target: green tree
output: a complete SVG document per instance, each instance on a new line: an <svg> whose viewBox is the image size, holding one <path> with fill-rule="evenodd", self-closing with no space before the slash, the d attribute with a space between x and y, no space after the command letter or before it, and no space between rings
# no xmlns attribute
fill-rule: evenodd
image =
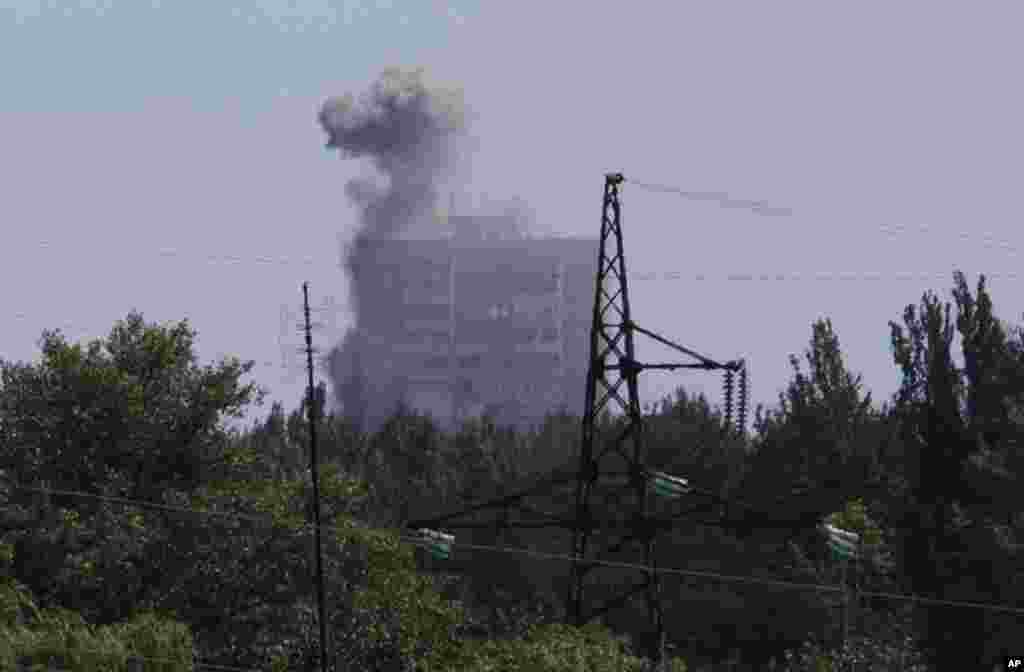
<svg viewBox="0 0 1024 672"><path fill-rule="evenodd" d="M203 511L205 515L180 513L173 516L175 554L186 561L187 570L162 592L166 596L160 607L172 610L198 633L197 646L216 663L227 665L264 665L269 651L285 658L301 659L317 649L310 634L316 632L314 532L307 522L311 490L309 471L297 478L259 475L258 455L249 448L231 447L232 474L204 486L181 505ZM323 540L331 623L344 641L365 639L365 629L353 626L351 599L354 588L366 575L365 553L328 533ZM320 490L323 510L322 524L342 530L353 528L366 495L363 486L331 464L321 466Z"/></svg>
<svg viewBox="0 0 1024 672"><path fill-rule="evenodd" d="M839 339L829 319L813 322L811 338L801 360L795 355L789 356L794 375L780 396L777 410L757 406L749 452L722 489L730 504L720 515L733 540L721 539L720 548L710 551L711 558L735 557L724 573L761 576L805 583L826 583L820 555L823 545L816 529L824 517L843 508L849 500L863 495L874 471L879 413L871 406L871 395L864 391L860 375L851 374L844 359ZM737 615L722 620L736 629L735 642L722 641L722 647L733 644L746 650L744 659L762 666L812 635L820 636L836 629L830 608L830 596L818 593L738 585L721 587L720 592L731 595ZM781 608L789 615L782 622L769 615ZM778 632L773 637L764 635L765 623Z"/></svg>
<svg viewBox="0 0 1024 672"><path fill-rule="evenodd" d="M274 402L265 420L257 422L247 431L235 439L236 445L243 445L255 451L261 457L261 464L265 465L267 470L266 474L281 477L295 477L309 466L305 458L306 448L297 444L288 434L283 405L279 402Z"/></svg>
<svg viewBox="0 0 1024 672"><path fill-rule="evenodd" d="M148 658L144 669L166 672L180 672L193 669L193 645L191 633L187 627L160 614L141 613L124 622L98 627L88 623L77 613L64 609L39 609L29 589L6 575L0 579L0 669L14 669L17 661L26 660L34 664L44 665L52 661L61 667L88 672L125 671L130 657Z"/></svg>
<svg viewBox="0 0 1024 672"><path fill-rule="evenodd" d="M621 670L638 669L616 644L587 631L561 630L535 632L529 628L495 646L484 645L470 636L467 606L445 594L443 582L418 570L414 549L394 530L370 528L363 523L368 487L345 474L335 462L321 466L322 519L329 532L324 538L333 660L357 670L548 669L538 664L566 667L586 661L601 661L594 669ZM209 530L194 547L191 573L181 578L180 600L166 604L200 634L196 644L213 663L254 666L270 654L283 669L301 669L316 653L314 609L312 580L311 531L305 523L304 503L310 495L308 476L295 480L248 478L260 457L249 447L228 450L234 475L203 487L190 503L203 511L268 516L268 525L253 525L226 517L205 516L189 525Z"/></svg>
<svg viewBox="0 0 1024 672"><path fill-rule="evenodd" d="M102 494L131 481L127 496L159 502L161 491L170 488L188 491L200 484L208 471L220 463L218 451L229 434L226 420L241 417L250 403L261 401L263 392L255 385L240 382L255 364L229 358L215 365L199 366L194 350L195 333L185 320L173 326L148 325L139 312L116 324L106 339L96 339L86 345L68 343L60 332L45 331L41 340L42 359L36 364L14 364L0 360L0 435L3 439L0 464L22 483L48 482L52 487Z"/></svg>
<svg viewBox="0 0 1024 672"><path fill-rule="evenodd" d="M58 332L43 332L40 361L29 364L0 361L0 467L13 483L4 493L10 505L0 516L0 541L13 547L12 575L25 582L44 605L79 610L97 624L123 620L134 605L143 604L180 571L177 559L168 554L158 519L145 516L140 509L115 510L103 500L60 494L50 497L19 488L50 488L160 503L176 491L189 492L224 470L223 446L232 434L226 420L241 417L249 403L261 401L263 391L240 380L254 365L229 358L215 365L199 366L194 350L195 333L185 321L167 327L148 323L134 311L115 325L108 337L85 344L71 344Z"/></svg>
<svg viewBox="0 0 1024 672"><path fill-rule="evenodd" d="M973 297L962 274L957 271L953 293L958 313L953 321L950 308L929 291L922 298L919 312L910 304L904 312L904 327L890 322L895 362L905 376L893 409L901 427L901 437L907 456L903 477L908 485L893 508L897 509L903 589L929 597L973 602L1022 603L1019 589L1020 553L1016 541L1022 531L1019 514L1024 504L1019 488L1021 449L1021 425L1017 417L1024 391L1024 361L1021 344L1010 340L1001 322L996 319L983 275ZM923 646L937 670L959 669L991 663L1010 646L1014 617L942 606L923 606L919 612ZM953 350L958 332L966 366L961 370L953 360Z"/></svg>
<svg viewBox="0 0 1024 672"><path fill-rule="evenodd" d="M860 375L854 376L846 367L838 338L829 319L814 322L809 348L804 352L808 369L805 374L795 354L789 357L795 374L784 393L779 395L779 410L764 412L760 405L755 412L755 429L758 435L749 476L788 490L803 493L792 501L809 513L807 520L813 523L814 515L824 515L842 506L850 498L858 495L871 474L873 451L867 439L878 415L872 407L870 393L864 393Z"/></svg>
<svg viewBox="0 0 1024 672"><path fill-rule="evenodd" d="M463 654L462 669L472 672L551 672L566 670L586 670L594 672L640 672L647 668L645 661L632 655L621 639L614 636L604 627L593 625L578 628L562 625L544 625L530 628L524 637L474 642ZM686 672L687 667L681 659L673 659L667 669L673 672Z"/></svg>

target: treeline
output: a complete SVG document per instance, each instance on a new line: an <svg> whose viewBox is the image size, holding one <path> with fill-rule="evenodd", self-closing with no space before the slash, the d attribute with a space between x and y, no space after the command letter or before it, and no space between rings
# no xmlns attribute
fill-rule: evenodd
<svg viewBox="0 0 1024 672"><path fill-rule="evenodd" d="M699 573L662 575L669 652L676 670L735 664L751 669L814 670L856 662L862 670L985 669L1019 650L1024 613L1020 544L1023 530L1024 334L997 319L982 277L974 294L957 273L950 305L928 292L890 327L894 361L904 379L895 397L877 408L845 361L829 320L814 323L810 341L775 409L757 408L751 433L738 436L706 399L679 392L647 411L649 466L684 478L717 498L693 502L694 515L658 543L659 566ZM85 345L70 344L57 332L44 332L39 363L0 363L0 568L6 587L0 634L0 665L56 657L74 669L123 669L129 656L148 658L145 669L187 670L187 661L252 669L304 669L318 658L314 541L310 526L309 415L305 400L290 412L275 403L264 420L241 432L226 425L263 397L258 386L241 382L253 365L230 359L206 366L196 362L190 325L154 326L133 312L104 339ZM449 435L418 414L400 408L378 432L367 435L339 416L317 412L323 522L333 531L324 537L331 657L339 670L647 670L638 645L647 607L638 599L583 630L563 626L568 565L566 561L493 550L504 545L566 556L571 548L568 532L554 529L459 529L450 560L437 560L409 543L406 523L516 491L555 470L576 467L580 418L553 414L534 432L516 432L483 418ZM823 519L864 539L864 558L845 573L816 529ZM540 510L571 513L572 489L562 487L530 502ZM635 573L603 568L589 598L624 585ZM837 591L816 590L845 580L865 595L843 614ZM611 437L619 421L604 417L599 434ZM959 345L963 367L952 357Z"/></svg>

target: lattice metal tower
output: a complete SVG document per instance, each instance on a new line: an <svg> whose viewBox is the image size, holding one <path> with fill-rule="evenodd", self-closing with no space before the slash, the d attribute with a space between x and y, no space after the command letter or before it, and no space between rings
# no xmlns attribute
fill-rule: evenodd
<svg viewBox="0 0 1024 672"><path fill-rule="evenodd" d="M620 607L642 591L650 620L645 650L652 659L660 662L664 657L665 633L657 565L656 542L659 536L682 524L692 524L693 514L723 509L719 494L694 487L685 490L710 506L680 511L677 502L653 504L657 481L668 475L654 473L647 467L644 440L644 420L639 398L638 373L647 370L703 369L724 371L729 378L728 389L731 416L731 373L738 372L741 378L740 423L745 413L746 368L743 359L720 364L638 326L631 318L619 194L625 176L617 173L606 175L604 190L585 405L578 464L558 471L521 492L471 506L455 513L406 523L411 528L480 528L503 529L553 527L568 529L572 534L572 562L567 593L567 621L580 626ZM603 602L589 595L595 571L616 554L642 547L643 576ZM641 363L636 360L634 337L639 333L698 361L694 363ZM528 504L528 499L575 483L574 511L548 514ZM734 520L723 513L719 520L703 520L703 524L730 526L746 524L746 518ZM492 522L458 521L488 509L498 513ZM610 439L602 427L615 408L623 414L606 424L613 430ZM521 515L513 518L512 508Z"/></svg>
<svg viewBox="0 0 1024 672"><path fill-rule="evenodd" d="M663 657L665 636L655 546L660 527L651 515L653 473L646 466L644 419L639 399L638 374L647 369L701 368L744 372L742 361L718 364L636 325L632 319L623 239L620 188L625 176L617 173L607 175L605 180L590 354L576 496L576 528L573 534L573 558L568 599L571 618L576 625L581 625L626 602L639 590L643 590L651 626L647 646L649 655L658 661ZM637 545L643 548L643 564L648 568L642 580L629 586L618 596L599 606L587 610L585 596L588 576L601 566L591 562ZM608 497L616 502L618 510L630 512L631 518L611 525L621 533L607 535L615 541L598 547L592 533L600 527L593 515L596 482L600 476L623 474L610 467L620 459L625 463L626 483ZM637 332L701 361L696 364L645 364L637 361L634 338ZM604 444L598 441L597 423L612 404L625 415L622 427ZM608 523L608 512L602 516L602 522Z"/></svg>

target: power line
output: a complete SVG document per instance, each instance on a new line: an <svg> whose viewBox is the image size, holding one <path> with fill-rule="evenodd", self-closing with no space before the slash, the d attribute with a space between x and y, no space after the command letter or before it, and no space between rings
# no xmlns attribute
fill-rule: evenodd
<svg viewBox="0 0 1024 672"><path fill-rule="evenodd" d="M708 192L690 191L667 185L627 179L626 183L651 191L676 194L690 200L717 202L721 207L749 209L756 214L768 216L789 216L793 214L792 209L771 207L763 200L736 199L723 192ZM997 247L1012 255L1018 254L1018 247L1005 241L998 241L992 233L979 234L963 231L954 235L963 242L979 242L986 247ZM912 227L905 225L890 226L882 225L877 228L882 233L894 236L908 232ZM919 232L934 235L940 233L932 227L919 225L912 228ZM1005 274L1001 273L988 276L1009 275L1016 280L1017 273ZM710 279L705 275L698 275L693 279L702 280ZM752 279L750 278L735 278L729 273L725 279ZM650 279L638 276L637 279ZM807 279L805 278L789 278L793 279Z"/></svg>
<svg viewBox="0 0 1024 672"><path fill-rule="evenodd" d="M717 203L720 207L746 209L763 216L791 216L793 212L792 208L770 206L767 201L735 198L724 192L686 190L676 186L643 180L627 179L626 183L648 191L673 194L689 200L711 202ZM202 257L211 263L253 263L282 265L327 266L328 264L310 257L301 258L262 256L248 257L227 254L217 255L184 252L174 248L160 248L157 252L160 256L167 257L187 256ZM997 241L991 233L980 234L964 231L954 234L961 240L973 242L980 237L984 245L1000 247L1014 255L1018 252L1018 247L1004 241ZM877 230L890 235L904 234L912 228L907 225L880 225ZM918 225L913 228L918 232L935 235L937 233L933 227ZM39 241L39 247L51 247L50 241ZM330 267L337 268L338 263L330 263Z"/></svg>
<svg viewBox="0 0 1024 672"><path fill-rule="evenodd" d="M1008 242L996 240L995 236L989 232L980 234L964 231L955 234L951 234L965 242L978 242L987 247L997 247L1012 255L1018 254L1020 248ZM882 232L895 236L917 231L916 232L939 236L942 232L935 231L933 227L918 225L912 227L908 225L879 226Z"/></svg>
<svg viewBox="0 0 1024 672"><path fill-rule="evenodd" d="M875 281L889 280L904 281L947 281L951 279L952 271L896 271L883 273L879 272L843 272L787 273L769 272L747 273L730 272L726 273L705 273L685 274L678 272L665 271L660 273L654 272L640 272L631 274L630 280L692 281L737 282L791 282L814 281L822 282ZM999 279L1016 280L1020 279L1020 273L1012 271L1004 273L977 272L992 280Z"/></svg>
<svg viewBox="0 0 1024 672"><path fill-rule="evenodd" d="M635 281L737 282L804 282L808 281L833 282L866 281L870 282L889 281L948 281L952 275L953 270L861 271L808 271L804 272L761 270L753 272L747 271L704 272L688 273L666 270L640 270L631 272L629 280ZM967 272L979 275L984 274L987 279L1020 280L1021 271L1009 270L996 272L984 271ZM27 320L30 316L28 312L19 312L9 315L7 319L20 320ZM75 327L77 323L64 322L58 327ZM313 310L326 311L333 308L327 306ZM333 325L323 323L315 326L325 327Z"/></svg>
<svg viewBox="0 0 1024 672"><path fill-rule="evenodd" d="M718 203L723 208L738 208L747 209L757 214L768 216L789 216L794 213L790 208L774 208L769 206L766 201L757 201L745 199L736 199L723 192L700 192L684 190L680 188L667 185L650 183L626 178L625 183L652 191L676 194L690 200L711 201Z"/></svg>
<svg viewBox="0 0 1024 672"><path fill-rule="evenodd" d="M32 487L11 483L11 487L20 490L53 495L73 496L114 502L134 506L201 515L216 515L232 519L274 524L273 520L267 517L227 512L207 511L126 498L98 495L84 492ZM800 583L782 580L730 575L706 571L659 567L657 572L723 581L827 592L840 592L842 588L825 584ZM1024 608L988 603L967 602L875 591L860 591L861 595L883 599L978 609L1024 615ZM570 561L574 559L569 555L492 545L479 545L456 542L453 546L461 548L520 554L544 559ZM651 571L651 567L639 564L594 559L588 560L588 564L645 571ZM398 533L399 540L415 545L423 545L424 541L419 537ZM337 531L332 525L320 525L327 532ZM292 533L297 534L313 526L308 524ZM8 505L2 510L13 510Z"/></svg>
<svg viewBox="0 0 1024 672"><path fill-rule="evenodd" d="M723 192L691 191L672 186L627 179L626 183L651 191L676 194L690 200L717 202L721 207L749 209L757 214L772 216L789 216L793 214L793 209L769 207L766 201L760 200L736 199ZM1011 254L1017 254L1020 248L1005 241L998 241L992 233L977 233L962 231L954 235L961 240L968 242L975 242L980 238L983 245L990 247L998 247ZM907 225L895 225L891 226L881 225L879 231L892 235L907 233L912 228L918 232L934 235L939 233L932 227L921 225L911 227Z"/></svg>
<svg viewBox="0 0 1024 672"><path fill-rule="evenodd" d="M236 255L204 255L208 261L218 263L253 263L287 265L294 265L299 264L308 266L313 265L318 265L322 263L308 257L301 259L263 256L253 257L243 257ZM159 251L160 256L180 256L182 252L172 248L164 248Z"/></svg>
<svg viewBox="0 0 1024 672"><path fill-rule="evenodd" d="M657 569L660 574L674 574L759 585L829 592L841 592L844 588L823 584L809 584L780 580L722 574L714 572L659 567ZM902 594L861 590L858 595L885 599L904 600L939 605L963 607L1014 613L1024 615L1024 609L1010 606L936 599ZM525 549L476 545L456 542L451 546L477 550L495 550L501 552L512 552L545 559L553 559L571 561L572 557L567 555L547 553ZM589 560L587 563L649 572L652 568L642 564L608 561ZM423 541L419 538L402 536L402 540L422 545Z"/></svg>

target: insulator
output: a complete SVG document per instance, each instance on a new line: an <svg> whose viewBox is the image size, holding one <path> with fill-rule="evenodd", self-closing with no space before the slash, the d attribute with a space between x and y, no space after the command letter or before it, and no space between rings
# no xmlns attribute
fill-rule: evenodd
<svg viewBox="0 0 1024 672"><path fill-rule="evenodd" d="M724 373L723 395L724 399L725 425L728 426L732 424L733 398L733 371L727 368Z"/></svg>
<svg viewBox="0 0 1024 672"><path fill-rule="evenodd" d="M740 435L743 435L746 427L746 417L749 397L748 374L745 360L741 362L738 391L739 400L738 401L738 407L737 430Z"/></svg>

